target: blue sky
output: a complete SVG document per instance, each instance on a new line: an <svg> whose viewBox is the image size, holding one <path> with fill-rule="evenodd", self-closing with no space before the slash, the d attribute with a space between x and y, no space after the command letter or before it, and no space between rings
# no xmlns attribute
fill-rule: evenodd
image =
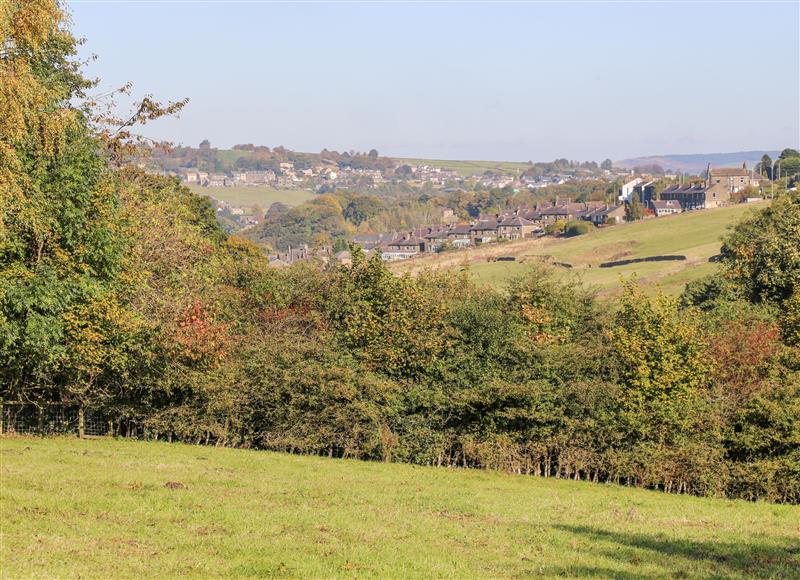
<svg viewBox="0 0 800 580"><path fill-rule="evenodd" d="M75 33L87 39L83 51L100 57L87 69L107 88L133 80L137 94L151 93L161 99L191 98L180 119L160 121L145 128L149 136L193 145L207 137L217 148L248 142L305 151L378 149L382 154L454 159L549 160L559 157L596 160L652 154L717 152L798 146L800 135L800 3L434 3L368 3L118 2L69 0ZM770 82L768 65L777 74Z"/></svg>

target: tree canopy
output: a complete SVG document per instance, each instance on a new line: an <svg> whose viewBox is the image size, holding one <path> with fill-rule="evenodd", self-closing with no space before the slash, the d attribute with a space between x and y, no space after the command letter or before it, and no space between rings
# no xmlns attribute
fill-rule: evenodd
<svg viewBox="0 0 800 580"><path fill-rule="evenodd" d="M474 284L467 271L396 277L380 259L354 249L350 265L326 265L308 261L282 270L271 268L261 248L222 231L209 204L173 179L147 173L124 161L133 139L128 120L114 126L83 97L90 84L81 77L73 40L57 2L41 0L0 3L0 27L6 40L0 55L0 383L4 414L56 405L65 410L90 410L109 422L111 434L427 465L501 469L517 473L627 484L673 492L800 503L800 349L799 342L800 200L790 192L736 226L724 241L721 273L688 288L680 300L643 295L631 280L618 304L602 299L575 279L541 265L531 265L502 292ZM304 207L272 211L261 234L301 239L309 219L338 239L355 221L369 215L372 201L322 194ZM130 118L144 121L176 109L149 100ZM510 193L501 190L464 203L496 204Z"/></svg>

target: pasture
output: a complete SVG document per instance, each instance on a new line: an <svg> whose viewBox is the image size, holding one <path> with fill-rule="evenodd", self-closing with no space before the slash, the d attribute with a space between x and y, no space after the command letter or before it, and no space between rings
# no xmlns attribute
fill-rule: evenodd
<svg viewBox="0 0 800 580"><path fill-rule="evenodd" d="M738 578L795 577L800 569L800 507L689 497L615 486L484 471L409 466L132 440L59 438L0 438L0 516L3 522L0 561L3 577L97 578L190 577L485 577L554 576Z"/></svg>
<svg viewBox="0 0 800 580"><path fill-rule="evenodd" d="M460 160L438 160L428 159L394 158L399 164L420 165L426 165L439 168L456 170L460 175L464 177L476 174L481 174L488 170L504 173L515 174L522 172L531 167L527 163L519 162L482 161Z"/></svg>
<svg viewBox="0 0 800 580"><path fill-rule="evenodd" d="M558 268L562 272L579 276L587 285L595 287L603 294L613 294L619 291L621 279L635 275L642 286L651 291L659 288L666 293L676 295L682 291L686 283L714 272L719 267L708 259L720 252L721 240L727 230L755 208L764 204L746 204L723 208L699 211L597 229L587 234L570 238L545 238L488 245L484 248L436 255L393 264L392 269L398 272L408 271L414 273L426 268L466 269L478 281L497 288L503 288L510 278L524 271L526 264L536 261L553 261L571 264L572 268ZM598 268L602 262L647 257L657 255L686 255L685 261L639 263L609 268ZM490 258L504 255L515 256L515 262L490 262Z"/></svg>

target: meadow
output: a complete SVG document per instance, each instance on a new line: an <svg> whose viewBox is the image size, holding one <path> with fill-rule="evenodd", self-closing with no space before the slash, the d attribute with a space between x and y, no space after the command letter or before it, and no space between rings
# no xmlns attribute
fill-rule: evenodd
<svg viewBox="0 0 800 580"><path fill-rule="evenodd" d="M218 149L216 153L217 159L224 163L232 165L235 164L238 159L251 157L255 154L251 151L249 151L230 149Z"/></svg>
<svg viewBox="0 0 800 580"><path fill-rule="evenodd" d="M291 207L299 205L314 198L315 194L307 190L301 189L277 189L269 187L238 186L228 187L210 187L190 186L190 189L199 195L212 197L218 200L226 202L236 207L259 207L266 211L273 203L280 202Z"/></svg>
<svg viewBox="0 0 800 580"><path fill-rule="evenodd" d="M2 544L0 551L3 577L105 577L246 576L384 577L568 575L615 577L790 577L800 571L800 511L799 507L672 495L616 486L471 470L420 467L132 440L57 438L0 438Z"/></svg>
<svg viewBox="0 0 800 580"><path fill-rule="evenodd" d="M456 170L461 176L465 177L477 174L481 174L488 170L496 172L515 174L520 173L530 168L529 164L522 162L477 161L467 160L438 160L428 159L394 158L399 164L420 165L426 165L439 168Z"/></svg>
<svg viewBox="0 0 800 580"><path fill-rule="evenodd" d="M415 272L427 267L438 268L465 269L478 281L497 288L503 288L510 278L520 273L531 262L544 260L572 264L572 268L559 269L565 274L577 274L587 285L595 287L604 295L619 292L621 279L636 276L641 286L651 291L659 288L666 293L676 295L682 291L686 283L715 272L717 265L708 259L719 253L722 238L730 227L761 204L748 204L687 213L597 229L587 234L571 238L551 238L496 244L474 250L433 256L392 265L393 270ZM685 261L639 263L609 268L598 268L602 262L660 255L677 255L686 255ZM514 256L515 262L490 262L489 258L503 255Z"/></svg>

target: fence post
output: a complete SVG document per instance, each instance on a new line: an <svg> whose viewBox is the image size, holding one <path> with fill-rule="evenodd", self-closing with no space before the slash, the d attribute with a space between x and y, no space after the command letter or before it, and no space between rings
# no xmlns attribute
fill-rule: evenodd
<svg viewBox="0 0 800 580"><path fill-rule="evenodd" d="M2 398L0 398L0 435L2 435L4 431L4 402Z"/></svg>
<svg viewBox="0 0 800 580"><path fill-rule="evenodd" d="M84 412L84 408L79 406L78 413L78 438L84 438L85 429Z"/></svg>

